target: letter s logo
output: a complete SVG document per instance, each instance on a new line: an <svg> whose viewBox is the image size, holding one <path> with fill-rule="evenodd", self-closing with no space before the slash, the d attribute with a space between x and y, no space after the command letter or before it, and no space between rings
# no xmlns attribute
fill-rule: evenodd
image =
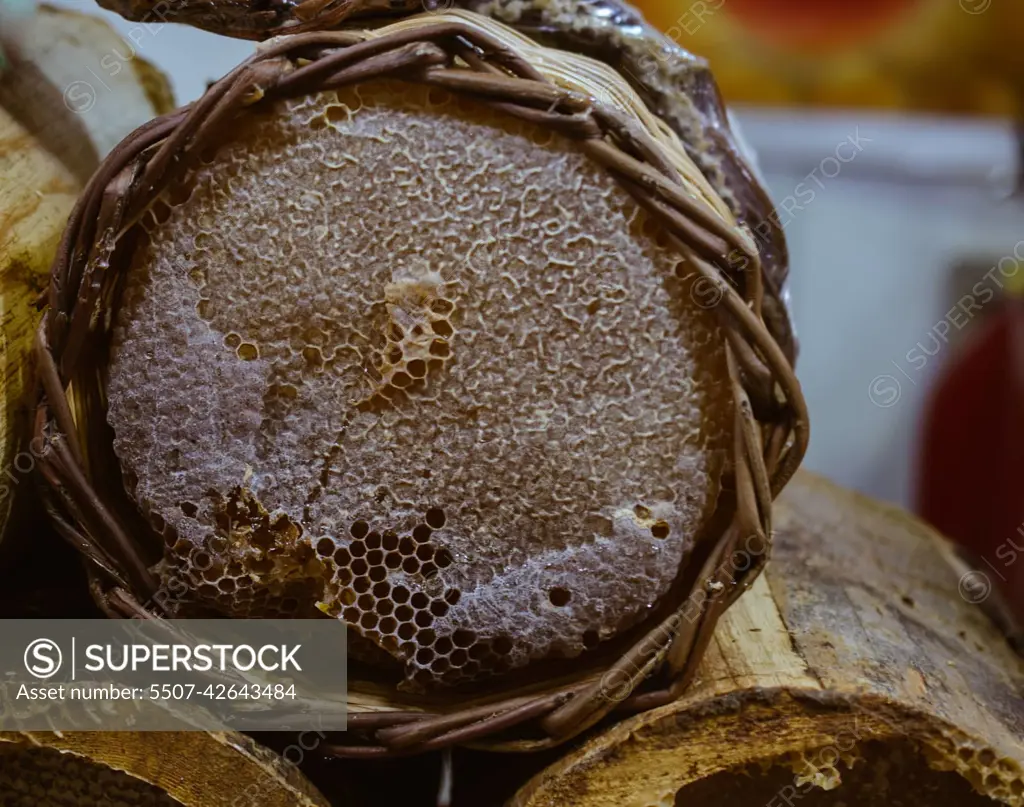
<svg viewBox="0 0 1024 807"><path fill-rule="evenodd" d="M43 680L48 679L58 672L62 664L62 654L58 645L51 640L43 638L32 641L26 649L24 656L25 665L28 672L38 679Z"/></svg>

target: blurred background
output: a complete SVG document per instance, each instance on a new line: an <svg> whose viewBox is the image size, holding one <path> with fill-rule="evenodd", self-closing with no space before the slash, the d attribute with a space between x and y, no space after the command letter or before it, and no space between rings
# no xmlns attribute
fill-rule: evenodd
<svg viewBox="0 0 1024 807"><path fill-rule="evenodd" d="M993 587L1004 591L1024 618L1024 302L1024 203L1021 196L1021 121L1024 117L1024 2L1005 0L641 0L643 10L673 41L706 58L759 161L787 236L792 260L792 307L802 347L798 370L811 408L812 440L806 465L846 485L916 511L974 553L961 588L965 598L981 601Z"/></svg>
<svg viewBox="0 0 1024 807"><path fill-rule="evenodd" d="M1024 319L1018 292L1024 288L1024 204L1020 191L1022 146L1017 123L1024 119L1024 1L999 0L639 0L644 14L676 43L707 58L771 189L792 255L791 303L802 347L798 370L811 408L813 433L807 466L847 486L920 512L977 554L975 567L997 586L1024 592ZM124 36L125 51L108 57L128 61L137 52L169 73L180 103L190 101L252 50L252 46L167 24L138 25L104 15ZM92 1L58 0L57 4L97 13ZM96 67L97 82L113 66Z"/></svg>

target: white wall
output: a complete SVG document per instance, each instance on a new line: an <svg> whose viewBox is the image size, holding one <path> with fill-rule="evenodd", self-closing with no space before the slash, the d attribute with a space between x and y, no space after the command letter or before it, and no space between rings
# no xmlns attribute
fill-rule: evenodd
<svg viewBox="0 0 1024 807"><path fill-rule="evenodd" d="M955 351L944 347L922 367L919 350L909 362L906 355L920 342L934 352L929 334L955 333L966 317L946 315L957 298L951 290L950 268L963 259L988 258L984 266L993 266L1001 257L1024 252L1024 205L1005 200L1016 169L1014 137L1008 127L948 121L912 121L861 115L797 118L740 112L746 138L757 149L774 198L781 207L786 197L808 201L808 187L816 197L798 210L791 200L780 218L785 224L791 253L793 311L801 343L799 371L812 414L812 441L806 465L850 487L908 506L913 500L913 471L922 410L930 381ZM848 164L829 159L838 144L857 131L863 148ZM846 147L839 155L848 160L855 152ZM803 196L793 190L804 182ZM1004 260L1003 270L1015 272Z"/></svg>
<svg viewBox="0 0 1024 807"><path fill-rule="evenodd" d="M799 370L811 408L813 435L807 465L851 487L903 504L911 503L913 457L922 405L928 382L951 351L943 351L918 372L904 357L945 317L951 303L947 290L949 265L961 258L989 254L993 261L1009 253L1024 236L1024 207L999 200L1016 165L1013 137L1007 128L931 121L906 122L863 115L796 117L787 114L739 113L746 137L761 156L762 167L777 203L792 197L781 217L786 226L793 259L792 301L802 348ZM252 52L253 45L167 24L139 26L103 12L140 54L169 73L179 103L193 100L212 82ZM55 0L60 5L96 14L92 0ZM869 395L873 382L876 400L890 407L875 405Z"/></svg>

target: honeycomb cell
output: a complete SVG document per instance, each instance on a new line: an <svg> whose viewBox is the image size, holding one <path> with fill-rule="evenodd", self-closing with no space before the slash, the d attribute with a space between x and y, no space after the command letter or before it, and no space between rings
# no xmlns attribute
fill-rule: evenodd
<svg viewBox="0 0 1024 807"><path fill-rule="evenodd" d="M259 358L259 349L255 344L244 342L237 347L236 352L237 356L244 361L253 361Z"/></svg>
<svg viewBox="0 0 1024 807"><path fill-rule="evenodd" d="M429 544L423 544L418 547L416 551L416 557L424 562L432 560L434 556L434 547Z"/></svg>
<svg viewBox="0 0 1024 807"><path fill-rule="evenodd" d="M549 592L549 600L551 604L557 607L564 607L568 605L571 599L571 592L563 587L554 587Z"/></svg>
<svg viewBox="0 0 1024 807"><path fill-rule="evenodd" d="M434 630L428 628L426 629L420 630L417 637L421 644L425 646L434 647L436 639L436 634Z"/></svg>
<svg viewBox="0 0 1024 807"><path fill-rule="evenodd" d="M421 359L416 359L411 361L406 365L409 373L413 379L423 379L427 373L427 365L425 361Z"/></svg>
<svg viewBox="0 0 1024 807"><path fill-rule="evenodd" d="M453 336L454 330L447 319L440 319L432 322L432 331L443 338L447 338Z"/></svg>
<svg viewBox="0 0 1024 807"><path fill-rule="evenodd" d="M431 669L434 673L441 674L449 670L451 665L448 659L443 657L438 657L431 664Z"/></svg>
<svg viewBox="0 0 1024 807"><path fill-rule="evenodd" d="M427 526L434 530L438 530L444 527L446 520L445 512L439 508L434 508L427 511L426 516L426 522Z"/></svg>
<svg viewBox="0 0 1024 807"><path fill-rule="evenodd" d="M476 641L476 635L472 631L468 631L463 629L459 629L454 632L453 641L456 647L461 648L469 648L473 646Z"/></svg>
<svg viewBox="0 0 1024 807"><path fill-rule="evenodd" d="M369 526L366 522L360 521L356 521L351 525L350 532L353 538L358 540L363 538L369 533Z"/></svg>
<svg viewBox="0 0 1024 807"><path fill-rule="evenodd" d="M429 609L432 616L439 618L445 617L449 610L449 606L444 600L434 600L431 604Z"/></svg>
<svg viewBox="0 0 1024 807"><path fill-rule="evenodd" d="M435 652L440 655L448 655L454 648L452 640L448 637L441 637L433 643L433 645Z"/></svg>
<svg viewBox="0 0 1024 807"><path fill-rule="evenodd" d="M426 609L430 605L430 600L426 594L422 592L413 593L410 601L413 608L419 611Z"/></svg>
<svg viewBox="0 0 1024 807"><path fill-rule="evenodd" d="M372 629L376 627L378 623L378 616L371 612L364 612L360 618L359 623L360 627L366 630Z"/></svg>
<svg viewBox="0 0 1024 807"><path fill-rule="evenodd" d="M416 557L407 557L402 563L402 570L411 576L418 574L420 567L420 563Z"/></svg>
<svg viewBox="0 0 1024 807"><path fill-rule="evenodd" d="M419 611L415 614L414 621L417 626L421 628L426 628L433 624L434 620L432 615L427 611Z"/></svg>

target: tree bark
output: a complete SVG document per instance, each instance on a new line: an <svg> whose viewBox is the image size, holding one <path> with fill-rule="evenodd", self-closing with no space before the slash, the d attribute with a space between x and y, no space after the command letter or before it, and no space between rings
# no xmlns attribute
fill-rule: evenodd
<svg viewBox="0 0 1024 807"><path fill-rule="evenodd" d="M162 76L133 53L105 22L87 16L43 7L30 24L11 59L12 67L0 77L0 360L0 536L7 524L16 495L30 487L35 458L23 438L27 430L25 401L32 379L31 352L39 315L34 302L47 287L49 268L66 220L82 187L102 157L133 129L172 106L170 90Z"/></svg>
<svg viewBox="0 0 1024 807"><path fill-rule="evenodd" d="M779 499L775 514L775 549L766 573L723 619L694 684L680 701L629 719L592 738L529 782L511 802L512 807L648 807L666 805L839 805L1024 805L1024 663L980 605L986 597L985 580L956 562L950 544L914 518L802 473Z"/></svg>

